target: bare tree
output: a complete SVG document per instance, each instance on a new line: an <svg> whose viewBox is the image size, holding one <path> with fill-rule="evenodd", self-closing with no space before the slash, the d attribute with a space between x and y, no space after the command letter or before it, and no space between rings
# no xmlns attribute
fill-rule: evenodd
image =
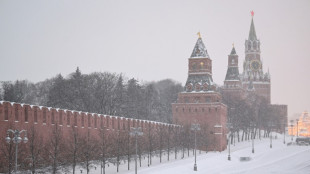
<svg viewBox="0 0 310 174"><path fill-rule="evenodd" d="M82 148L82 140L83 138L81 134L77 128L73 126L72 127L72 131L70 132L70 136L67 140L66 147L66 154L69 164L73 165L72 166L72 168L73 174L77 173L76 172L76 166L78 162L81 162L81 158L82 156L81 152Z"/></svg>
<svg viewBox="0 0 310 174"><path fill-rule="evenodd" d="M62 131L57 123L53 126L53 127L52 131L49 137L50 137L45 146L46 157L45 161L46 159L47 164L52 164L51 172L54 174L56 174L59 169L60 164L61 165L63 158L63 153L62 149L64 149L64 145Z"/></svg>
<svg viewBox="0 0 310 174"><path fill-rule="evenodd" d="M42 164L42 151L43 141L42 137L35 128L35 127L36 126L32 125L29 130L28 132L29 140L27 144L28 144L30 152L29 157L30 155L31 163L31 170L32 174L35 174L36 172L36 168L37 170L41 162Z"/></svg>
<svg viewBox="0 0 310 174"><path fill-rule="evenodd" d="M87 136L82 139L81 144L82 160L84 164L83 167L87 169L86 170L87 174L89 173L91 166L91 160L95 159L98 156L96 156L98 148L96 140L92 135L91 137L90 131L88 128Z"/></svg>

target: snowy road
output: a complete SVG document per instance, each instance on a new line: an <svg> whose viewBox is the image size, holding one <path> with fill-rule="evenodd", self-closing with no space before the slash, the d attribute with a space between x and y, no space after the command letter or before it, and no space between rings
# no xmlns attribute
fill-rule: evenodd
<svg viewBox="0 0 310 174"><path fill-rule="evenodd" d="M173 173L184 174L195 173L199 174L206 173L233 173L237 174L246 173L256 174L276 173L283 174L287 173L294 174L301 173L310 174L310 146L287 146L283 144L283 140L278 139L273 142L273 149L269 148L270 142L267 138L264 140L256 140L255 145L255 153L251 154L251 142L245 142L238 145L239 146L232 147L232 151L231 155L232 159L231 161L227 161L227 151L220 153L210 153L199 156L197 162L198 170L197 172L193 171L194 158L190 158L152 167L148 168L140 169L139 173L144 174L151 174L156 173L167 174ZM251 160L246 162L240 162L239 157L251 157ZM234 148L240 149L236 151Z"/></svg>
<svg viewBox="0 0 310 174"><path fill-rule="evenodd" d="M266 174L270 173L289 174L310 174L310 146L288 146L283 144L283 138L281 139L273 140L273 149L270 148L270 139L255 140L255 153L251 154L252 146L251 141L236 143L236 146L231 145L231 161L227 160L228 153L227 150L223 152L213 152L203 153L197 156L197 161L198 171L193 171L194 162L194 158L190 152L191 156L181 160L179 156L177 161L172 155L173 159L169 161L165 160L161 165L155 158L152 166L147 167L147 159L142 163L142 167L137 169L139 174L188 174L192 173L199 174L224 174L228 173L235 174ZM134 164L132 161L130 172L126 169L127 164L122 164L120 167L120 171L118 174L130 173L131 174L135 173L134 168ZM117 173L115 167L110 165L107 169L107 174ZM239 157L250 157L251 161L240 162ZM97 171L91 171L92 174L100 174L100 171L96 170Z"/></svg>

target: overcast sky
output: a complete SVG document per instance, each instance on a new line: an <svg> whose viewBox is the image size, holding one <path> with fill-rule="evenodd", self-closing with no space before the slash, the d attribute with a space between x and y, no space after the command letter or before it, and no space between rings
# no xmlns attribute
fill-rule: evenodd
<svg viewBox="0 0 310 174"><path fill-rule="evenodd" d="M186 1L178 0L107 0L52 0L48 1L36 0L18 1L0 0L0 81L12 81L26 79L33 82L38 82L54 76L59 73L65 76L74 71L78 65L83 73L89 73L94 71L123 73L128 77L134 77L141 81L155 81L170 78L185 84L187 76L187 63L197 39L197 32L200 31L203 39L213 63L213 79L217 84L222 85L224 80L227 68L227 56L230 52L234 43L239 59L239 71L243 72L242 65L244 58L244 43L249 33L251 17L250 13L252 9L255 13L254 20L257 36L261 42L261 55L264 71L270 69L272 86L271 93L271 99L273 104L288 104L289 116L310 109L310 16L310 0L259 0L255 1L247 0L228 0L224 1L216 0L190 0Z"/></svg>

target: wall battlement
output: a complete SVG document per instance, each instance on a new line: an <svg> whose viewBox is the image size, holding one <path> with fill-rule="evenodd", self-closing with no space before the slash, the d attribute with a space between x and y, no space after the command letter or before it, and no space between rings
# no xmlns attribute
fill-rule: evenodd
<svg viewBox="0 0 310 174"><path fill-rule="evenodd" d="M14 125L18 127L22 127L33 124L41 126L49 127L57 124L64 127L75 127L81 129L97 129L103 127L107 128L105 129L127 130L131 127L141 127L142 129L146 129L150 126L155 128L160 126L163 127L179 127L179 125L165 123L146 120L142 120L138 119L107 115L95 113L90 113L86 112L63 109L32 105L4 101L0 101L0 119L1 125L6 124L10 124Z"/></svg>

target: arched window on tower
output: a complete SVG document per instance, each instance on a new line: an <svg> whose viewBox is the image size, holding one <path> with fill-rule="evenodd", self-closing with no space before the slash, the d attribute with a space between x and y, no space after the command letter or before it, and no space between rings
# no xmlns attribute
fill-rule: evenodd
<svg viewBox="0 0 310 174"><path fill-rule="evenodd" d="M257 42L255 40L253 43L253 49L256 50L257 50Z"/></svg>
<svg viewBox="0 0 310 174"><path fill-rule="evenodd" d="M196 63L193 63L192 66L192 70L196 70L197 66Z"/></svg>
<svg viewBox="0 0 310 174"><path fill-rule="evenodd" d="M232 64L235 64L235 60L233 58L232 60Z"/></svg>
<svg viewBox="0 0 310 174"><path fill-rule="evenodd" d="M203 69L204 67L204 62L200 62L200 69Z"/></svg>
<svg viewBox="0 0 310 174"><path fill-rule="evenodd" d="M200 91L200 84L197 83L195 87L196 92L197 91Z"/></svg>
<svg viewBox="0 0 310 174"><path fill-rule="evenodd" d="M208 84L206 83L203 84L203 89L204 91L208 91Z"/></svg>
<svg viewBox="0 0 310 174"><path fill-rule="evenodd" d="M253 49L251 47L251 42L249 40L248 45L248 50L249 50Z"/></svg>

